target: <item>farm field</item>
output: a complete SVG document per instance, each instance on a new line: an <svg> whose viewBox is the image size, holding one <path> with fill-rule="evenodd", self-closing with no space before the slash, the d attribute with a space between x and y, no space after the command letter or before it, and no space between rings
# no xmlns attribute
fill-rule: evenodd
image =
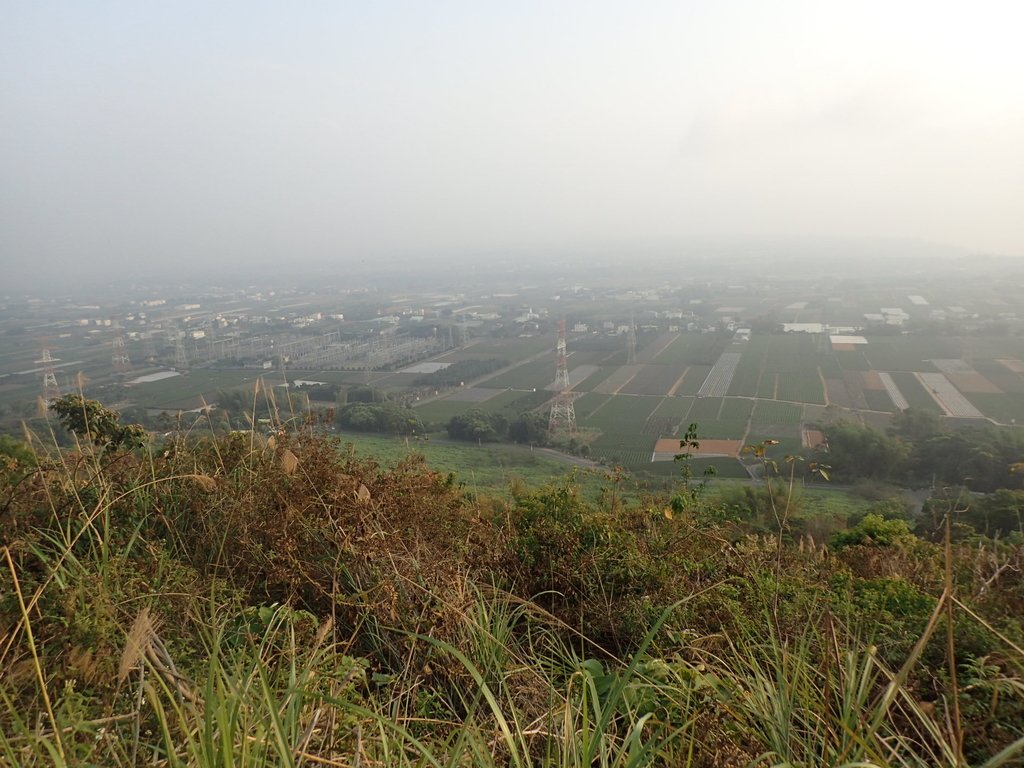
<svg viewBox="0 0 1024 768"><path fill-rule="evenodd" d="M597 433L591 444L592 456L617 461L635 471L646 471L653 439L675 437L687 424L697 423L699 436L707 440L779 440L782 449L798 454L803 449L800 436L804 425L850 417L883 427L898 408L909 406L964 417L985 415L1008 424L1011 419L1024 419L1024 408L1012 394L1024 393L1024 375L996 359L964 361L954 356L961 348L960 340L871 336L868 344L850 351L833 351L824 339L805 334L755 335L747 343L730 343L722 336L683 333L672 337L662 335L648 352L657 362L630 366L604 365L590 373L585 382L601 381L574 402L580 428ZM944 409L928 387L929 376L943 376ZM874 358L889 363L905 353L909 358L889 371L871 366ZM535 362L509 372L522 382ZM994 345L993 354L1015 354L1012 344L1004 349ZM549 361L537 368L547 376ZM869 352L878 343L875 358Z"/></svg>
<svg viewBox="0 0 1024 768"><path fill-rule="evenodd" d="M632 394L662 396L667 395L684 373L685 369L679 366L661 365L651 365L643 366L637 373L620 391L625 394Z"/></svg>
<svg viewBox="0 0 1024 768"><path fill-rule="evenodd" d="M700 334L688 333L679 335L671 344L666 347L654 358L653 362L660 364L675 365L688 365L707 366L709 370L719 358L722 353L731 343L731 334Z"/></svg>

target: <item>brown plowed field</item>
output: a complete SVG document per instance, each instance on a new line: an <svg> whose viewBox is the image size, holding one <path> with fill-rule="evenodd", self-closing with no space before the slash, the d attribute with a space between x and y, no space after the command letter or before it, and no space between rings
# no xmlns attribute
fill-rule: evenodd
<svg viewBox="0 0 1024 768"><path fill-rule="evenodd" d="M885 385L876 371L866 371L862 373L864 389L873 390L885 390Z"/></svg>
<svg viewBox="0 0 1024 768"><path fill-rule="evenodd" d="M946 376L952 382L956 388L965 393L974 393L1001 394L1001 390L981 374L977 372L969 373L947 373Z"/></svg>

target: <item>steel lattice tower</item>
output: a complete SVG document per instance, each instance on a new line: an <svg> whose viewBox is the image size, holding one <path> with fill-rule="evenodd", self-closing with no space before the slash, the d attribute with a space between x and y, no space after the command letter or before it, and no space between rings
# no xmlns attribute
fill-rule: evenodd
<svg viewBox="0 0 1024 768"><path fill-rule="evenodd" d="M184 369L188 367L188 360L184 342L185 333L179 329L174 335L175 343L175 367Z"/></svg>
<svg viewBox="0 0 1024 768"><path fill-rule="evenodd" d="M123 331L118 320L114 319L112 323L114 334L112 345L112 356L111 360L113 369L117 373L125 373L131 370L131 362L127 352Z"/></svg>
<svg viewBox="0 0 1024 768"><path fill-rule="evenodd" d="M548 429L552 433L567 433L573 436L576 432L576 420L573 402L574 398L569 377L567 359L565 320L559 321L559 332L556 350L557 357L555 382L556 394L551 406Z"/></svg>
<svg viewBox="0 0 1024 768"><path fill-rule="evenodd" d="M627 364L632 365L636 363L636 327L632 311L631 313L629 330L627 336Z"/></svg>
<svg viewBox="0 0 1024 768"><path fill-rule="evenodd" d="M53 363L57 361L57 358L53 358L48 347L48 340L44 339L43 344L41 359L34 362L42 364L42 382L43 388L42 397L44 404L48 406L53 401L60 397L60 389L56 377Z"/></svg>

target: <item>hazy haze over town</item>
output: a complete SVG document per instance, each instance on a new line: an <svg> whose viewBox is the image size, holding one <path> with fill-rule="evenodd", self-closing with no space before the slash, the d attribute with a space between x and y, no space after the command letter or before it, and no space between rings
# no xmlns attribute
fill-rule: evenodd
<svg viewBox="0 0 1024 768"><path fill-rule="evenodd" d="M201 269L220 276L300 268L327 270L436 265L471 259L523 259L558 265L561 259L681 259L709 244L864 241L937 244L964 252L1024 256L1024 49L1020 44L1024 6L1015 2L907 3L735 2L711 3L308 3L290 7L238 2L150 4L103 2L6 3L0 41L0 257L7 286L41 290L49 283L175 276Z"/></svg>

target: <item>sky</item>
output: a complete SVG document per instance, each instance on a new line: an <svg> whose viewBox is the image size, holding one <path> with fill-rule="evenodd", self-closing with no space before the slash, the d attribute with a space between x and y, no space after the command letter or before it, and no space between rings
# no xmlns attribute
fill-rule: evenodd
<svg viewBox="0 0 1024 768"><path fill-rule="evenodd" d="M825 237L924 240L982 252L1024 257L1024 2L793 2L600 2L233 2L0 1L0 264L11 283L208 269L245 275L269 267L409 263L497 253L551 255L589 248L641 260L647 248L681 247L695 239Z"/></svg>

